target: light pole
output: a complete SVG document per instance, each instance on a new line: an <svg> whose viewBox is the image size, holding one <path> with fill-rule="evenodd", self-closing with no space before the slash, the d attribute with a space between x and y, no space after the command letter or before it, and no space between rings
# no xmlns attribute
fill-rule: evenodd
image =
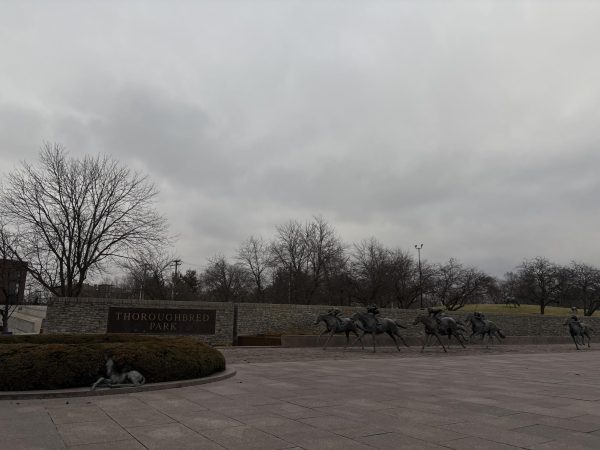
<svg viewBox="0 0 600 450"><path fill-rule="evenodd" d="M422 242L420 245L414 245L415 249L417 249L418 253L418 259L419 279L420 303L420 307L422 310L423 306L423 299L422 278L422 272L421 263L420 252L423 247L423 246Z"/></svg>

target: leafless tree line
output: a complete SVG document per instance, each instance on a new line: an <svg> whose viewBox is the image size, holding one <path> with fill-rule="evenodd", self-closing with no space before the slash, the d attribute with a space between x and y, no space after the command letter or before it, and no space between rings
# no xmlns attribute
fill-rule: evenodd
<svg viewBox="0 0 600 450"><path fill-rule="evenodd" d="M219 254L209 258L204 269L173 273L174 255L170 254L166 220L153 208L158 189L145 176L123 166L108 156L73 158L59 145L44 144L37 164L23 163L3 180L0 189L0 257L27 262L30 275L45 291L57 296L99 295L85 282L93 275L97 277L108 267L120 266L125 276L112 282L113 295L154 299L197 299L221 301L351 305L375 303L383 307L408 308L440 303L452 311L470 303L515 302L539 305L542 315L548 305L579 306L588 316L600 307L600 270L578 261L563 267L541 256L524 262L498 280L475 267L466 266L452 258L444 263L422 261L420 270L414 253L398 248L388 248L373 237L350 245L344 243L331 224L321 217L315 217L303 223L295 220L277 226L271 240L254 235L243 241L233 259Z"/></svg>
<svg viewBox="0 0 600 450"><path fill-rule="evenodd" d="M399 249L389 249L373 237L351 245L344 244L333 227L323 217L315 217L304 223L294 220L275 227L274 237L269 241L253 235L241 244L234 258L228 259L222 255L216 255L209 259L203 271L188 270L174 277L168 259L141 264L134 262L129 269L129 277L122 285L127 286L131 296L135 296L136 289L145 289L144 298L167 298L166 293L172 291L177 299L201 299L225 302L238 301L308 304L363 305L375 303L383 307L409 308L419 306L423 297L424 306L441 303L451 310L458 309L467 303L495 301L500 289L494 278L473 267L466 267L453 258L443 265L422 261L420 277L418 262L412 253ZM171 276L160 275L161 269Z"/></svg>
<svg viewBox="0 0 600 450"><path fill-rule="evenodd" d="M382 307L413 308L421 306L421 292L424 300L423 306L442 305L451 310L458 310L466 304L501 303L538 304L542 315L548 305L580 308L589 316L600 307L600 269L580 262L573 262L567 266L561 266L541 257L524 261L500 279L492 276L474 267L465 266L453 257L444 263L422 261L420 278L416 255L403 249L388 248L373 237L350 245L344 244L331 225L321 217L315 217L306 222L291 221L276 227L274 237L269 241L257 236L250 237L241 244L235 256L229 259L222 255L211 257L202 271L188 270L174 278L169 268L170 277L151 275L165 281L163 287L147 294L147 298L164 298L171 289L179 300L198 299L225 302L257 302L309 304L356 305L377 304ZM130 290L134 292L143 283L137 280Z"/></svg>

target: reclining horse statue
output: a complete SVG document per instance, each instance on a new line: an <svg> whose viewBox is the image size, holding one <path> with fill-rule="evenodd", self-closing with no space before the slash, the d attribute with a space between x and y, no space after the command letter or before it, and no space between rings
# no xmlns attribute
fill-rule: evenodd
<svg viewBox="0 0 600 450"><path fill-rule="evenodd" d="M146 381L144 376L139 372L135 370L121 371L117 369L116 364L111 354L104 355L106 361L105 366L107 378L101 377L92 385L91 390L95 390L100 385L106 385L111 388L143 385Z"/></svg>
<svg viewBox="0 0 600 450"><path fill-rule="evenodd" d="M385 333L393 339L398 351L401 351L397 339L398 337L407 348L408 346L398 330L401 328L406 328L405 326L401 325L399 321L388 318L381 318L377 317L378 311L376 307L370 307L367 312L357 312L352 315L351 318L356 324L361 334L352 344L353 345L366 334L371 334L373 341L373 352L376 352L376 335Z"/></svg>
<svg viewBox="0 0 600 450"><path fill-rule="evenodd" d="M329 342L334 335L338 333L345 333L346 337L346 344L344 348L347 348L349 341L349 334L352 333L361 341L362 348L364 349L364 345L360 337L358 328L353 320L349 318L338 317L340 311L336 308L332 308L327 313L318 315L314 325L318 325L321 321L325 324L326 328L317 338L317 344L319 345L320 338L325 334L330 333L324 345L323 350L325 350Z"/></svg>

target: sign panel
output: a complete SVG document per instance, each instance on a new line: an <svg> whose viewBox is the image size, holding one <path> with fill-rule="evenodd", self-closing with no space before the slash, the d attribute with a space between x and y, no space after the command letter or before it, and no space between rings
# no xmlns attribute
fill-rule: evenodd
<svg viewBox="0 0 600 450"><path fill-rule="evenodd" d="M109 307L107 333L137 333L160 334L215 334L216 310L164 308Z"/></svg>

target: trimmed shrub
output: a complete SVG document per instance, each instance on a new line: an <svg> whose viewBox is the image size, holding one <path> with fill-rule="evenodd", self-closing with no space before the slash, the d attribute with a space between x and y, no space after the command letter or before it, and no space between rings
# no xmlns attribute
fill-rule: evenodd
<svg viewBox="0 0 600 450"><path fill-rule="evenodd" d="M55 389L90 386L101 376L105 376L105 355L111 354L118 369L123 370L137 370L145 376L148 383L197 378L206 376L225 369L225 359L219 351L194 339L181 337L177 338L131 335L106 334L108 335L36 335L5 337L0 338L0 390L20 390Z"/></svg>

